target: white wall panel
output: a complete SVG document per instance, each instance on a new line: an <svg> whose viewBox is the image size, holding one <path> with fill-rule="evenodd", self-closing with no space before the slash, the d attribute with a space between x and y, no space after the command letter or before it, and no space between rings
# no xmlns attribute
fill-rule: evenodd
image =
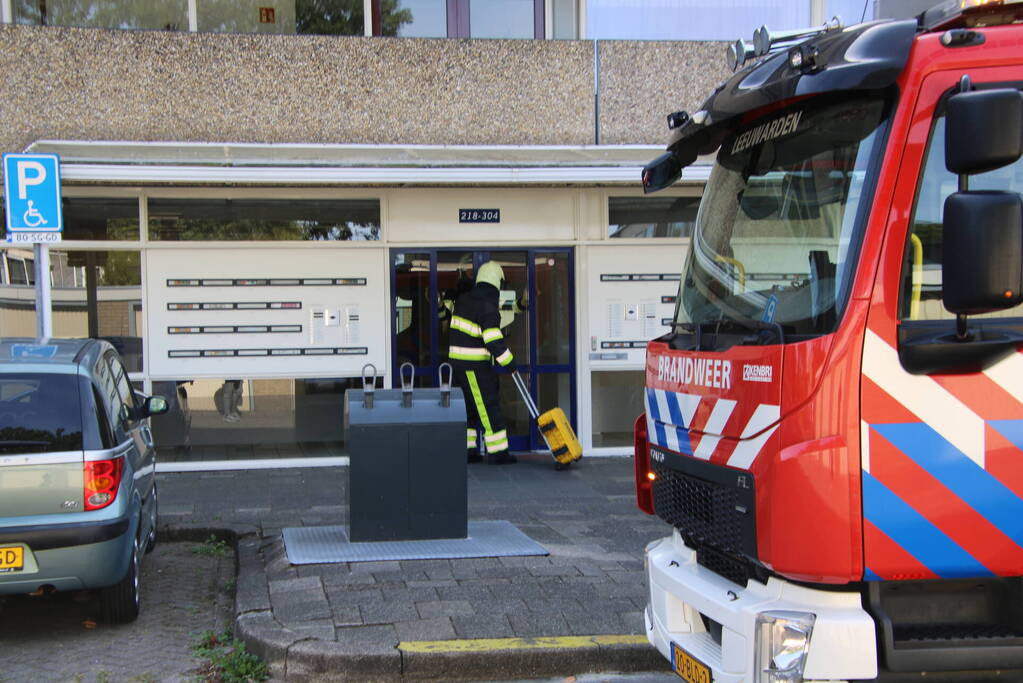
<svg viewBox="0 0 1023 683"><path fill-rule="evenodd" d="M686 247L676 242L658 244L651 240L651 244L592 246L587 249L586 292L583 299L588 307L588 324L587 337L590 369L642 368L644 362L646 342L667 332L670 328L662 323L673 315L678 282Z"/></svg>
<svg viewBox="0 0 1023 683"><path fill-rule="evenodd" d="M386 369L388 290L385 249L351 249L337 244L325 244L322 249L295 248L257 249L208 247L184 249L157 249L146 251L148 335L148 365L152 378L178 379L239 377L250 378L359 376L365 363L373 363L381 375Z"/></svg>

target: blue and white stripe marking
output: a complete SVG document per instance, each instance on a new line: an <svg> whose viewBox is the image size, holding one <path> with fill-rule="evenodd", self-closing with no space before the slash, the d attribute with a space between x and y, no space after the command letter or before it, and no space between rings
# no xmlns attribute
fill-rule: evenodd
<svg viewBox="0 0 1023 683"><path fill-rule="evenodd" d="M706 460L712 458L722 439L722 434L738 403L734 400L706 398L698 395L648 388L645 395L648 435L651 444L672 451ZM740 438L728 461L728 465L745 469L751 465L777 426L781 409L778 405L759 404L743 429ZM702 400L714 401L709 417L694 445L690 433L697 408Z"/></svg>

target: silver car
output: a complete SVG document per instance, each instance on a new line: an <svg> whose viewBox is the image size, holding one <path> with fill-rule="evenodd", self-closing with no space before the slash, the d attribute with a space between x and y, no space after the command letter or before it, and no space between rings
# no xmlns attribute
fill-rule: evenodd
<svg viewBox="0 0 1023 683"><path fill-rule="evenodd" d="M108 343L96 340L64 340L0 339L0 594L22 594L64 590L99 589L104 619L115 624L134 621L139 611L141 555L155 544L157 513L154 448L147 417L167 411L167 403L161 396L145 397L134 392L117 351Z"/></svg>

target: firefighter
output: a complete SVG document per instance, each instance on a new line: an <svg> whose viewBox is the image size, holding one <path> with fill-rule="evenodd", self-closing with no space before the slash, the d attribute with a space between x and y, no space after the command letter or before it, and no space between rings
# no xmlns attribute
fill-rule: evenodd
<svg viewBox="0 0 1023 683"><path fill-rule="evenodd" d="M513 371L516 366L513 355L507 347L500 325L499 294L503 273L501 266L492 260L481 266L477 274L475 287L457 297L450 323L450 337L449 358L455 370L456 382L463 392L467 409L467 446L469 463L483 460L478 445L478 434L482 431L486 453L491 457L490 464L512 464L518 460L508 453L508 440L506 426L500 407L498 376L493 368L494 363Z"/></svg>

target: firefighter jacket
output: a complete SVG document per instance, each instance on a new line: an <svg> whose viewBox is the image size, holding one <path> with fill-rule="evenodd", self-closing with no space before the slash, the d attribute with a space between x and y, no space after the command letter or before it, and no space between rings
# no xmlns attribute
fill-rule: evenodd
<svg viewBox="0 0 1023 683"><path fill-rule="evenodd" d="M501 366L514 368L514 358L507 346L500 326L499 293L497 288L487 282L479 282L470 290L460 295L456 301L450 324L450 335L449 358L454 366L469 370L475 370L489 366L495 361Z"/></svg>

